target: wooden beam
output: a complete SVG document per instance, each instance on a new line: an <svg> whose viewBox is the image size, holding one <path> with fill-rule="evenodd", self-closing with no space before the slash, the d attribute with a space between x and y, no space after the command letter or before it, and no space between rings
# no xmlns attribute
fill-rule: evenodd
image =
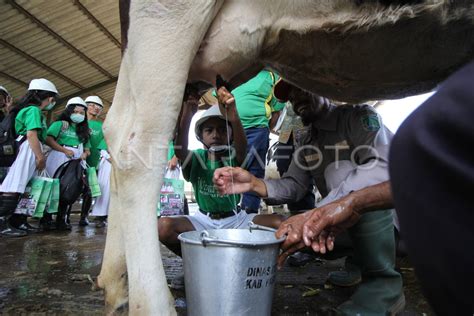
<svg viewBox="0 0 474 316"><path fill-rule="evenodd" d="M109 78L113 80L114 76L104 69L94 61L79 50L57 33L25 9L20 5L13 0L7 0L8 3L17 10L39 26L41 28L55 38L81 58L87 62L103 74Z"/></svg>
<svg viewBox="0 0 474 316"><path fill-rule="evenodd" d="M28 83L14 77L2 71L0 71L0 76L2 76L8 79L17 83L26 87L28 87L29 84Z"/></svg>
<svg viewBox="0 0 474 316"><path fill-rule="evenodd" d="M74 0L74 5L76 5L79 9L81 11L102 31L120 50L121 48L121 44L118 39L114 37L112 33L91 13L80 1L81 0Z"/></svg>
<svg viewBox="0 0 474 316"><path fill-rule="evenodd" d="M2 45L14 52L20 55L26 59L39 66L43 68L77 88L81 89L85 88L83 86L66 76L47 65L38 60L37 59L18 48L6 41L2 39L0 39L0 45Z"/></svg>

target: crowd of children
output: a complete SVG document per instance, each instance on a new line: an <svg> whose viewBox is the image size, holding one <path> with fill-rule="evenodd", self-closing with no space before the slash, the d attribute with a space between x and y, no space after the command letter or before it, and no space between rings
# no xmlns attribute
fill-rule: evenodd
<svg viewBox="0 0 474 316"><path fill-rule="evenodd" d="M5 237L12 237L23 236L43 230L71 230L68 212L69 205L59 203L59 208L53 221L53 214L45 212L40 221L39 228L28 223L27 218L32 215L18 210L17 205L33 177L39 175L53 178L59 167L69 160L78 159L84 167L94 167L99 169L104 165L104 172L110 173L109 160L102 131L102 123L99 118L103 107L102 100L97 96L89 96L84 100L79 96L69 99L62 113L48 126L46 120L45 113L55 108L59 93L54 83L44 78L31 80L25 95L15 102L6 88L0 85L0 105L2 112L2 128L11 124L11 130L2 130L4 134L11 133L15 139L12 150L14 159L13 163L4 162L4 158L11 153L4 150L0 153L2 157L3 178L0 190L0 234ZM100 176L99 170L100 187L106 192L101 197L100 210L92 213L98 216L97 227L104 227L106 222L107 209L104 210L104 202L108 209L108 174ZM89 190L85 189L82 195L83 201L80 224L82 226L88 225L87 216L91 209L92 201Z"/></svg>

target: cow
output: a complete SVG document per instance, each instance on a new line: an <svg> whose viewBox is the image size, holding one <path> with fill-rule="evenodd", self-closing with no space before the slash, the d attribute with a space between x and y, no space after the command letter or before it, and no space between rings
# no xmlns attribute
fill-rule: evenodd
<svg viewBox="0 0 474 316"><path fill-rule="evenodd" d="M99 286L105 289L106 312L111 313L128 303L129 313L149 315L175 315L174 302L167 286L159 248L156 213L158 194L166 161L167 142L171 137L182 104L186 83L201 82L215 84L216 74L221 75L235 85L248 79L263 67L269 67L297 86L335 100L353 102L368 100L398 98L430 90L451 73L472 59L474 50L474 7L470 1L434 0L378 1L372 0L135 0L130 3L124 0L121 4L123 34L125 43L115 97L104 126L104 131L112 158L111 195L109 226L102 267L98 280Z"/></svg>

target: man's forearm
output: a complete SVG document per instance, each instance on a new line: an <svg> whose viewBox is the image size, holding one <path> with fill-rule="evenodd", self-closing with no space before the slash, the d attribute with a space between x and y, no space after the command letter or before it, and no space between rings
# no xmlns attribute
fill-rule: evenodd
<svg viewBox="0 0 474 316"><path fill-rule="evenodd" d="M267 188L265 182L261 179L258 178L254 176L252 178L252 192L256 194L260 197L262 198L266 198L268 195Z"/></svg>
<svg viewBox="0 0 474 316"><path fill-rule="evenodd" d="M392 208L394 207L390 181L386 181L381 183L367 187L363 189L350 193L347 197L352 205L354 211L360 214L366 213L367 212L385 209Z"/></svg>

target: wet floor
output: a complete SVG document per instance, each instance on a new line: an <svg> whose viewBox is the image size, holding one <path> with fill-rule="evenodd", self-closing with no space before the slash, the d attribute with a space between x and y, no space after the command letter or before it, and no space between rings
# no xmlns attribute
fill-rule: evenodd
<svg viewBox="0 0 474 316"><path fill-rule="evenodd" d="M14 239L0 238L0 314L10 315L103 315L103 293L95 288L94 281L100 270L100 266L105 240L106 228L95 228L94 223L84 228L77 226L78 219L77 215L72 215L73 232L56 232L42 233ZM322 315L329 314L328 309L336 306L348 298L354 289L328 286L325 281L328 272L340 269L343 264L343 259L330 261L315 260L303 267L297 268L286 266L278 272L272 308L272 315ZM403 315L413 315L432 314L419 289L413 270L406 260L399 260L398 265L404 277L407 306ZM163 261L168 280L170 280L183 269L181 260L162 247ZM173 291L179 305L185 302L184 291ZM185 314L185 309L179 308L180 314Z"/></svg>

